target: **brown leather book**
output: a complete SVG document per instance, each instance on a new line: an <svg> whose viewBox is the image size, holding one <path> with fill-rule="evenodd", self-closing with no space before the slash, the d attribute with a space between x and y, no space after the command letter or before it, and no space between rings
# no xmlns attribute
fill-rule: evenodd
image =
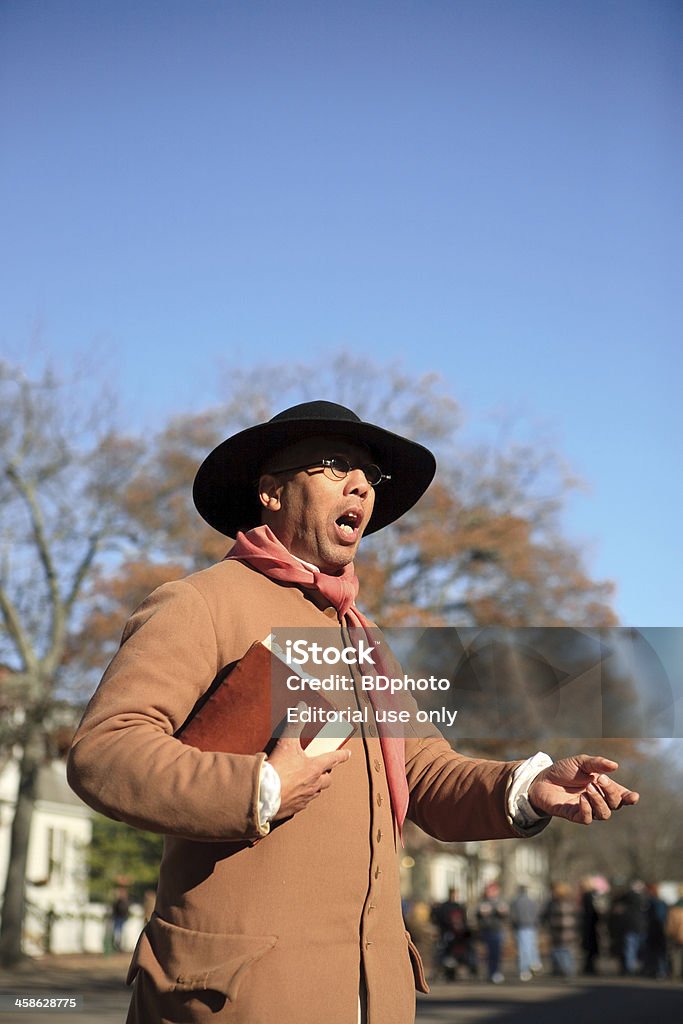
<svg viewBox="0 0 683 1024"><path fill-rule="evenodd" d="M294 690L287 686L288 678L299 675L294 667L269 648L269 638L252 645L242 659L219 675L211 688L200 700L176 735L179 740L200 750L246 754L271 751L287 721L287 711L303 701L308 707L326 712L335 711L335 706L318 690ZM353 725L344 721L305 723L300 738L301 744L310 756L338 749L354 731Z"/></svg>

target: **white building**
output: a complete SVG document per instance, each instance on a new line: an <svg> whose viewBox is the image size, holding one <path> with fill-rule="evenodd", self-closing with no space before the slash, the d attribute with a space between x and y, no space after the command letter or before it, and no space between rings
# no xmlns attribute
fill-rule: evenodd
<svg viewBox="0 0 683 1024"><path fill-rule="evenodd" d="M105 944L107 909L103 904L88 904L87 850L92 836L92 812L67 785L64 761L56 760L40 769L38 780L38 793L32 817L28 852L24 949L30 956L49 951L56 953L85 952L102 952ZM9 861L11 829L18 784L18 765L16 759L8 759L0 768L0 885L4 886ZM124 946L131 949L141 925L140 915L132 915L124 934Z"/></svg>
<svg viewBox="0 0 683 1024"><path fill-rule="evenodd" d="M531 896L542 900L547 894L548 862L546 851L539 845L524 840L467 842L454 849L454 845L442 844L442 851L433 847L421 854L419 868L419 884L411 877L417 866L414 858L408 854L401 860L402 894L408 898L417 896L430 902L446 901L450 888L455 888L464 902L473 905L480 899L485 885L492 881L498 881L506 898L512 898L519 884L525 884Z"/></svg>

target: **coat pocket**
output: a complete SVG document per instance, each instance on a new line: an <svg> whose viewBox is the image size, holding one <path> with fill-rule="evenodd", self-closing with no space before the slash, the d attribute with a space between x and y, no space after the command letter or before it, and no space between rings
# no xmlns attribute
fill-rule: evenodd
<svg viewBox="0 0 683 1024"><path fill-rule="evenodd" d="M134 952L126 983L131 985L139 971L146 971L159 992L187 992L212 990L222 994L231 1002L235 1000L241 981L252 966L274 947L277 941L277 936L259 936L225 933L206 933L178 927L154 914L141 934Z"/></svg>
<svg viewBox="0 0 683 1024"><path fill-rule="evenodd" d="M429 993L430 990L425 977L423 962L419 951L413 942L409 932L406 929L405 933L408 945L408 949L415 983L416 990L423 993Z"/></svg>

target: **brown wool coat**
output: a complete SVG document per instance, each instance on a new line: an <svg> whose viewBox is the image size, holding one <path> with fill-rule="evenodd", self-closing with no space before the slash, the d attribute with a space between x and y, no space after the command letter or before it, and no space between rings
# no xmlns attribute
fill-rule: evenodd
<svg viewBox="0 0 683 1024"><path fill-rule="evenodd" d="M130 979L135 981L129 1022L210 1022L240 1024L356 1024L361 969L366 980L368 1024L410 1024L414 1019L414 986L425 988L418 955L409 942L401 917L398 863L387 784L376 727L350 739L351 759L332 773L332 785L298 815L276 826L260 841L257 807L259 771L263 757L203 752L183 744L172 736L223 667L242 657L250 645L278 627L326 627L337 644L343 643L334 608L321 608L296 587L277 584L239 562L227 561L159 589L144 602L126 626L122 645L88 707L74 741L68 764L71 786L96 810L132 825L166 835L155 913L141 937L131 963ZM515 763L472 760L455 753L436 731L432 736L406 740L406 771L411 794L409 816L434 836L450 841L516 836L505 812L505 792Z"/></svg>

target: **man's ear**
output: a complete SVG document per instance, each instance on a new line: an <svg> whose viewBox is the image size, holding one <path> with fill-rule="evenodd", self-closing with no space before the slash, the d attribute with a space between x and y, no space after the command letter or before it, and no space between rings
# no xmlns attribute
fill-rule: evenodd
<svg viewBox="0 0 683 1024"><path fill-rule="evenodd" d="M264 509L271 511L278 511L281 507L281 495L283 487L282 482L275 476L267 473L260 476L258 487L258 494L259 500Z"/></svg>

